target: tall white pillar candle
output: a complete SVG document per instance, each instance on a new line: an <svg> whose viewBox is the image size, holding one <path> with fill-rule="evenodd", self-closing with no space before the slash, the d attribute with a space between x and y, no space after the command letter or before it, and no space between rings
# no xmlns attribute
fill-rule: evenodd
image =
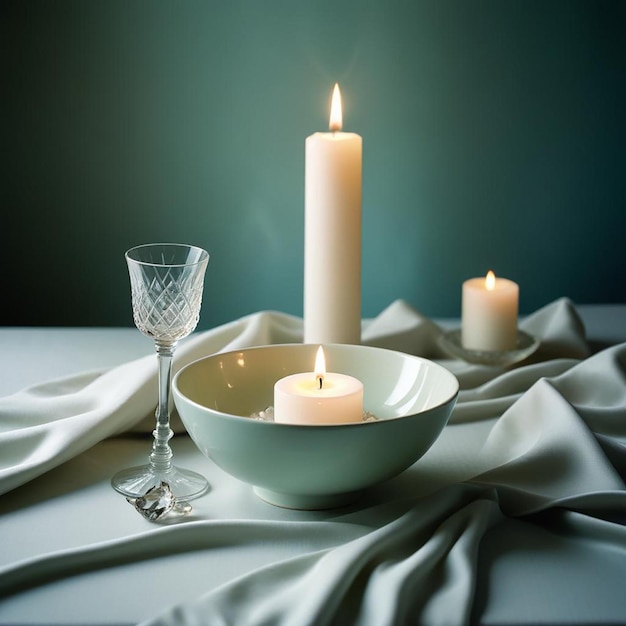
<svg viewBox="0 0 626 626"><path fill-rule="evenodd" d="M361 204L362 182L362 138L354 133L342 132L341 100L338 85L335 85L331 107L330 132L313 134L305 140L305 248L304 271L304 343L342 343L359 344L361 337Z"/></svg>
<svg viewBox="0 0 626 626"><path fill-rule="evenodd" d="M326 373L323 350L319 347L314 371L289 375L276 382L274 388L274 421L280 423L316 425L363 422L363 383L354 377L337 373Z"/></svg>
<svg viewBox="0 0 626 626"><path fill-rule="evenodd" d="M517 326L519 289L517 283L504 278L498 278L490 271L485 278L474 278L464 281L462 288L462 344L465 349L487 351L503 351L515 349L517 342Z"/></svg>

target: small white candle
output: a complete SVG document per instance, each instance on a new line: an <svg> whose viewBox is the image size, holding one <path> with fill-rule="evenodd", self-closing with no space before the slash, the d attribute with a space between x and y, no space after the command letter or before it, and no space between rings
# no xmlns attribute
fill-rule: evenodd
<svg viewBox="0 0 626 626"><path fill-rule="evenodd" d="M517 327L519 288L516 282L503 278L496 278L493 272L489 271L485 278L474 278L464 281L462 288L462 344L465 349L488 351L504 351L514 349L517 343Z"/></svg>
<svg viewBox="0 0 626 626"><path fill-rule="evenodd" d="M326 373L324 355L321 345L318 349L314 372L300 373L287 376L276 382L274 388L274 421L281 423L317 425L359 422L363 420L363 385L359 380L351 376L337 373Z"/></svg>
<svg viewBox="0 0 626 626"><path fill-rule="evenodd" d="M331 132L315 133L305 140L305 243L304 276L304 343L342 343L359 344L361 337L361 203L362 181L362 138L354 133L342 132L342 114L339 87L335 85L332 101L329 128Z"/></svg>

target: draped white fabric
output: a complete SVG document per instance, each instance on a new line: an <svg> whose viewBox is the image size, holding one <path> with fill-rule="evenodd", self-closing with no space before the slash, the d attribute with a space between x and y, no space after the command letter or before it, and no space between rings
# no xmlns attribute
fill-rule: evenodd
<svg viewBox="0 0 626 626"><path fill-rule="evenodd" d="M391 348L439 360L457 375L462 389L449 424L428 453L398 478L372 489L358 506L317 516L284 511L277 517L195 519L169 526L146 525L141 532L122 532L106 541L38 554L4 563L0 571L0 597L22 593L81 572L125 567L138 561L166 559L182 553L204 559L217 549L235 552L244 545L264 546L274 554L241 570L217 586L194 583L195 595L143 615L146 624L285 625L326 624L435 624L490 623L617 622L626 620L626 593L622 593L626 561L626 344L615 345L591 356L579 317L571 302L562 298L525 319L521 327L543 340L537 353L517 367L503 369L475 366L447 359L436 343L442 329L400 300L364 326L363 343ZM151 430L156 390L156 360L152 355L103 372L91 372L41 384L0 400L0 492L12 496L34 488L34 480L112 436L114 446L135 431ZM176 367L211 353L258 345L302 341L302 320L275 312L261 312L189 338L176 353ZM546 581L551 563L573 564L570 570L549 578L551 587L544 590L543 606L529 605L497 573L509 560L522 579ZM577 562L606 567L596 575L576 570ZM534 550L534 563L524 558L524 545L545 545ZM203 498L220 498L220 485L212 478L214 490ZM241 487L250 511L253 493ZM580 602L580 593L591 593L589 602Z"/></svg>

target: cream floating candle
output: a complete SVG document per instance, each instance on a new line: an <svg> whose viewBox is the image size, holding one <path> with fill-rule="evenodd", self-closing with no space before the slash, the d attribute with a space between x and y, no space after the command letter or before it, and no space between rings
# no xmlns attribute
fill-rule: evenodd
<svg viewBox="0 0 626 626"><path fill-rule="evenodd" d="M358 422L363 421L363 385L357 378L337 373L326 373L324 354L321 345L317 353L314 372L300 373L287 376L276 382L274 388L274 421L282 423L318 425Z"/></svg>
<svg viewBox="0 0 626 626"><path fill-rule="evenodd" d="M462 344L465 349L485 351L503 351L515 349L517 342L517 322L519 289L517 283L504 278L496 278L493 272L489 271L485 278L474 278L464 281L462 288Z"/></svg>
<svg viewBox="0 0 626 626"><path fill-rule="evenodd" d="M362 176L362 138L354 133L342 132L342 112L339 88L336 84L333 93L329 126L331 132L313 134L306 139L305 195L304 326L304 343L360 343L361 333L361 198Z"/></svg>

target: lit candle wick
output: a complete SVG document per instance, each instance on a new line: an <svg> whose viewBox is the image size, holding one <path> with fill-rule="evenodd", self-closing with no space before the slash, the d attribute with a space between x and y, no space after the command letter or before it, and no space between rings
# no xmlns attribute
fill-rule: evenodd
<svg viewBox="0 0 626 626"><path fill-rule="evenodd" d="M316 379L319 381L319 389L321 390L323 386L323 381L326 370L325 358L322 347L320 345L317 351L314 370Z"/></svg>

